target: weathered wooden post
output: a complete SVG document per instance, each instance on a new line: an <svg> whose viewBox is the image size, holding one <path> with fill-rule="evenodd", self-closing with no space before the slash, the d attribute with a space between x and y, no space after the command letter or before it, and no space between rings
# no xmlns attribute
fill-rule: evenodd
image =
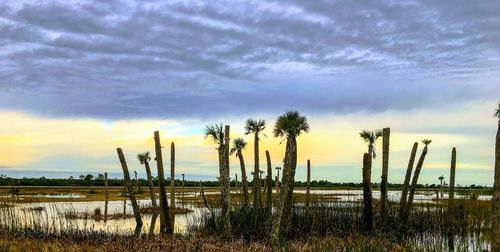
<svg viewBox="0 0 500 252"><path fill-rule="evenodd" d="M382 218L386 218L387 212L387 191L388 177L389 155L390 133L390 129L388 126L387 128L383 128L383 158L382 156L383 162L382 167L381 186L380 191L381 189L381 212Z"/></svg>
<svg viewBox="0 0 500 252"><path fill-rule="evenodd" d="M230 125L225 125L224 141L224 145L223 164L222 168L220 181L222 193L221 202L221 211L223 219L223 225L224 235L226 239L229 239L231 235L230 214L229 212L230 206L230 199L229 170L229 152L230 136L229 138L230 130Z"/></svg>
<svg viewBox="0 0 500 252"><path fill-rule="evenodd" d="M184 202L185 185L185 175L186 174L182 173L182 193L181 191L182 202Z"/></svg>
<svg viewBox="0 0 500 252"><path fill-rule="evenodd" d="M171 209L176 209L174 208L176 207L175 200L175 146L174 142L171 143L170 156L171 165L170 176L170 205ZM170 213L171 217L172 227L174 227L175 221L175 215L174 210Z"/></svg>
<svg viewBox="0 0 500 252"><path fill-rule="evenodd" d="M455 219L454 202L455 180L456 162L456 149L457 148L453 147L452 152L450 170L450 179L448 205L448 216L450 220ZM448 223L448 230L449 228L448 237L448 247L450 251L454 251L454 227L452 227L453 223L451 220L449 225Z"/></svg>
<svg viewBox="0 0 500 252"><path fill-rule="evenodd" d="M276 194L279 194L279 186L280 170L283 168L279 167L274 168L277 170L276 183L275 181L276 185Z"/></svg>
<svg viewBox="0 0 500 252"><path fill-rule="evenodd" d="M160 232L162 233L173 234L173 227L170 218L168 203L166 193L164 171L163 166L161 145L160 140L160 136L158 131L154 132L155 147L155 151L157 164L158 174L158 182L160 197Z"/></svg>
<svg viewBox="0 0 500 252"><path fill-rule="evenodd" d="M136 192L139 193L140 193L139 187L138 180L137 172L135 171L134 170L135 178L135 182L134 180L135 184Z"/></svg>
<svg viewBox="0 0 500 252"><path fill-rule="evenodd" d="M108 186L108 173L106 172L104 173L104 177L105 195L105 202L104 215L104 219L105 223L107 221L108 213L108 201L109 197Z"/></svg>
<svg viewBox="0 0 500 252"><path fill-rule="evenodd" d="M310 203L310 180L311 172L310 161L308 158L307 163L307 174L306 191L306 207L309 207Z"/></svg>
<svg viewBox="0 0 500 252"><path fill-rule="evenodd" d="M399 211L399 216L402 220L405 214L407 204L407 200L409 185L416 155L418 144L419 143L415 142L412 149L408 165L406 172L404 183L403 182L402 194L400 202Z"/></svg>
<svg viewBox="0 0 500 252"><path fill-rule="evenodd" d="M126 184L133 209L134 214L136 221L137 226L142 226L143 224L140 213L140 209L135 197L134 188L131 182L131 181L128 169L123 152L121 148L117 148L117 151L118 155L123 171L124 175L124 179Z"/></svg>
<svg viewBox="0 0 500 252"><path fill-rule="evenodd" d="M492 244L492 251L500 251L500 191L500 101L498 107L494 116L498 117L498 126L496 135L495 148L495 157L494 180L493 186L492 209L492 235L493 239Z"/></svg>
<svg viewBox="0 0 500 252"><path fill-rule="evenodd" d="M363 158L363 167L362 171L363 181L363 198L364 208L363 212L364 230L370 232L373 228L373 203L371 185L371 173L372 159L370 153L364 153Z"/></svg>
<svg viewBox="0 0 500 252"><path fill-rule="evenodd" d="M422 152L418 162L415 168L415 171L413 175L410 192L408 201L407 205L405 209L404 221L406 224L406 222L411 211L412 206L417 185L419 176L420 173L424 163L426 155L428 151L428 144L430 144L431 140L424 139L422 142L426 145L425 146Z"/></svg>
<svg viewBox="0 0 500 252"><path fill-rule="evenodd" d="M271 161L270 154L268 150L266 150L267 170L267 179L266 183L267 183L266 187L267 191L266 206L268 213L269 216L273 215L272 214L272 170L272 166Z"/></svg>

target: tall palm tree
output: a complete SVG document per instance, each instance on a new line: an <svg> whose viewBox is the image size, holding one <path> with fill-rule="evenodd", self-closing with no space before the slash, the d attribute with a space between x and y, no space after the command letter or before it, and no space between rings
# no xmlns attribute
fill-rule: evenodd
<svg viewBox="0 0 500 252"><path fill-rule="evenodd" d="M244 208L247 208L248 206L249 201L248 196L248 181L246 173L245 165L243 156L242 152L245 148L247 144L245 140L242 138L237 138L233 140L233 146L230 151L231 155L236 153L236 157L238 157L240 162L242 180L243 198L244 204Z"/></svg>
<svg viewBox="0 0 500 252"><path fill-rule="evenodd" d="M425 158L428 151L428 145L433 141L428 139L425 139L421 141L423 142L425 146L422 152L414 172L412 180L410 192L408 202L406 208L405 206L405 211L403 221L406 222L408 218L412 206L418 180L421 169L422 169Z"/></svg>
<svg viewBox="0 0 500 252"><path fill-rule="evenodd" d="M492 211L493 215L492 232L493 237L492 247L492 251L500 251L500 237L497 236L500 232L500 101L496 110L495 111L494 116L499 119L498 122L498 127L496 136L495 153L495 164L494 185L492 203Z"/></svg>
<svg viewBox="0 0 500 252"><path fill-rule="evenodd" d="M246 121L245 130L246 130L245 134L254 134L254 168L253 187L252 191L253 195L253 204L254 208L256 207L261 208L262 204L260 191L261 191L260 185L259 174L259 135L265 128L265 120L257 120L249 119Z"/></svg>
<svg viewBox="0 0 500 252"><path fill-rule="evenodd" d="M364 131L360 132L360 136L368 145L368 155L369 153L374 160L376 157L376 155L375 144L378 138L382 136L382 134L383 134L381 130L372 131L362 130Z"/></svg>
<svg viewBox="0 0 500 252"><path fill-rule="evenodd" d="M228 148L229 142L228 143L229 135L229 126L226 125L224 129L222 124L214 124L210 125L207 125L205 129L205 138L211 137L218 146L217 148L219 161L219 178L221 194L221 212L223 219L223 229L227 240L229 238L231 233L230 228L229 203L230 199L229 182L229 152Z"/></svg>
<svg viewBox="0 0 500 252"><path fill-rule="evenodd" d="M146 169L148 183L150 195L152 203L153 208L157 208L156 197L154 191L154 187L152 178L151 171L149 164L150 159L151 161L150 153L148 152L143 152L145 153L141 153L137 154L137 158L139 161L141 165L145 165L145 169Z"/></svg>
<svg viewBox="0 0 500 252"><path fill-rule="evenodd" d="M377 139L383 135L381 130L371 131L364 130L360 132L360 136L368 145L368 151L363 156L363 167L362 171L363 189L364 215L364 227L366 231L370 231L373 226L373 204L371 186L371 177L372 159L376 159L375 144Z"/></svg>
<svg viewBox="0 0 500 252"><path fill-rule="evenodd" d="M287 111L276 120L275 126L273 132L275 137L285 137L287 141L285 154L282 184L283 184L279 197L280 199L277 204L272 226L271 237L271 243L274 248L278 247L281 240L290 227L292 202L294 185L294 179L297 161L297 145L296 138L303 132L308 132L310 128L306 117L300 115L298 111Z"/></svg>

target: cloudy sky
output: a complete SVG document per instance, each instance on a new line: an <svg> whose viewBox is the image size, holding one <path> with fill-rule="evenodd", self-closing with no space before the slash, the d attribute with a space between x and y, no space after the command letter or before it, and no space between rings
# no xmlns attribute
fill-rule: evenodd
<svg viewBox="0 0 500 252"><path fill-rule="evenodd" d="M367 149L357 134L363 129L392 128L389 182L401 182L413 142L426 138L433 139L421 177L423 183L437 183L439 174L448 175L450 152L454 145L458 150L457 184L492 184L494 141L497 123L492 114L500 95L500 4L496 1L149 1L58 1L9 0L0 2L0 173L18 177L31 176L65 177L76 174L109 172L120 177L120 168L114 148L123 147L131 168L143 172L135 157L135 153L153 150L153 130L160 130L165 147L173 140L177 147L179 173L186 173L188 177L214 179L218 171L214 143L202 138L205 124L219 122L232 125L232 137L243 136L250 142L245 155L249 166L253 165L252 138L244 135L243 124L247 118L262 118L269 122L261 148L270 150L274 166L281 166L284 147L271 133L275 118L288 109L298 110L309 118L312 132L299 138L299 161L297 180L304 180L304 164L309 157L313 166L313 178L341 182L360 182L362 153ZM377 181L380 174L380 160L375 162L373 178ZM240 171L234 158L231 173Z"/></svg>

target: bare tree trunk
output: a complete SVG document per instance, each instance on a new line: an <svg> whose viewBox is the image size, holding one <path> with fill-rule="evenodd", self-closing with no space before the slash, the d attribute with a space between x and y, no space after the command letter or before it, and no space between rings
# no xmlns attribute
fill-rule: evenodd
<svg viewBox="0 0 500 252"><path fill-rule="evenodd" d="M225 125L224 142L222 150L219 150L220 156L219 164L220 166L220 175L221 197L221 213L223 220L223 225L224 235L226 239L230 239L231 235L230 214L229 210L230 206L230 187L229 182L230 184L229 177L229 143L230 139L229 137L230 129L229 125Z"/></svg>
<svg viewBox="0 0 500 252"><path fill-rule="evenodd" d="M129 195L132 205L134 214L136 221L137 226L142 226L143 224L140 213L139 205L138 204L135 197L134 188L131 182L131 181L127 165L121 148L117 148L117 151L124 175L124 180L127 186Z"/></svg>
<svg viewBox="0 0 500 252"><path fill-rule="evenodd" d="M249 204L248 187L248 179L246 173L245 165L243 156L241 150L238 150L237 155L239 159L240 163L242 180L242 184L243 200L243 204L244 208L247 208Z"/></svg>
<svg viewBox="0 0 500 252"><path fill-rule="evenodd" d="M158 217L158 212L153 212L150 225L149 234L149 235L153 235L156 224L156 221Z"/></svg>
<svg viewBox="0 0 500 252"><path fill-rule="evenodd" d="M273 222L271 236L271 244L273 248L278 248L281 240L284 238L284 234L287 230L289 226L287 221L291 221L291 211L293 195L294 179L295 172L297 159L297 152L296 139L292 137L288 137L285 155L283 172L282 179L282 185L279 197L280 200L277 202L275 214L273 218Z"/></svg>
<svg viewBox="0 0 500 252"><path fill-rule="evenodd" d="M450 179L448 205L448 216L450 220L455 219L454 202L455 179L456 163L456 148L454 147L453 146L452 153L450 171ZM454 251L454 227L452 227L453 223L451 220L448 226L449 230L448 235L448 247L450 251Z"/></svg>
<svg viewBox="0 0 500 252"><path fill-rule="evenodd" d="M260 209L262 205L260 204L262 203L260 198L261 196L261 191L260 184L261 182L259 178L259 148L259 140L258 135L256 132L254 135L254 170L253 187L252 191L253 195L253 204L254 210L256 207Z"/></svg>
<svg viewBox="0 0 500 252"><path fill-rule="evenodd" d="M390 133L390 128L388 127L383 129L383 158L381 182L381 188L380 186L381 194L381 212L382 218L385 218L387 214L387 191L388 177L389 155Z"/></svg>
<svg viewBox="0 0 500 252"><path fill-rule="evenodd" d="M162 153L160 140L160 136L158 131L154 132L155 147L155 151L157 164L158 174L158 182L160 198L160 233L173 234L173 227L170 218L169 208L166 193L165 183L164 170L162 158Z"/></svg>
<svg viewBox="0 0 500 252"><path fill-rule="evenodd" d="M146 159L145 163L145 167L148 181L148 185L149 189L152 207L155 209L159 206L157 206L156 197L154 191L154 186L152 177L151 172L150 165L149 167L149 163Z"/></svg>
<svg viewBox="0 0 500 252"><path fill-rule="evenodd" d="M104 174L105 196L105 201L104 216L104 220L106 223L108 216L108 201L109 197L108 184L108 175L106 171Z"/></svg>
<svg viewBox="0 0 500 252"><path fill-rule="evenodd" d="M500 251L500 192L500 119L498 122L498 127L496 136L495 153L495 164L494 185L492 201L492 233L493 240L492 245L492 251Z"/></svg>
<svg viewBox="0 0 500 252"><path fill-rule="evenodd" d="M418 146L418 142L415 142L412 149L407 169L403 186L401 199L399 209L399 217L402 219L406 210L407 202L407 197L408 191L411 175L413 168L417 150Z"/></svg>
<svg viewBox="0 0 500 252"><path fill-rule="evenodd" d="M306 191L306 208L308 208L310 204L310 180L311 172L310 161L308 158L307 163L307 174Z"/></svg>
<svg viewBox="0 0 500 252"><path fill-rule="evenodd" d="M174 142L171 143L170 156L170 162L171 166L170 175L170 206L172 210L171 215L171 219L172 227L174 227L175 219L175 213L173 213L174 210L176 206L175 201L175 146Z"/></svg>
<svg viewBox="0 0 500 252"><path fill-rule="evenodd" d="M269 151L266 150L267 170L267 187L266 185L267 193L266 204L266 208L268 212L269 216L271 216L272 212L272 167L271 160L270 156Z"/></svg>
<svg viewBox="0 0 500 252"><path fill-rule="evenodd" d="M368 153L364 153L363 158L363 167L362 171L363 185L363 199L364 207L363 214L364 230L370 232L373 228L373 203L371 185L371 173L372 159L372 155Z"/></svg>
<svg viewBox="0 0 500 252"><path fill-rule="evenodd" d="M420 172L423 166L424 161L428 150L428 146L425 146L422 152L416 167L415 170L412 181L410 193L407 205L405 208L404 219L405 223L406 222L411 211L411 209L413 202L418 180Z"/></svg>

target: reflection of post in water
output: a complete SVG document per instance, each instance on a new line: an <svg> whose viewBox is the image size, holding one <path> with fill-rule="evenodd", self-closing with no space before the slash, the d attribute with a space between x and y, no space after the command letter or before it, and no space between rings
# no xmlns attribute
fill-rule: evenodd
<svg viewBox="0 0 500 252"><path fill-rule="evenodd" d="M153 235L154 233L155 228L156 224L157 216L158 218L158 213L156 212L154 212L151 219L150 227L149 231L149 235Z"/></svg>
<svg viewBox="0 0 500 252"><path fill-rule="evenodd" d="M104 174L105 193L105 201L104 216L104 220L106 223L108 216L108 198L109 200L108 191L108 175L106 171Z"/></svg>

